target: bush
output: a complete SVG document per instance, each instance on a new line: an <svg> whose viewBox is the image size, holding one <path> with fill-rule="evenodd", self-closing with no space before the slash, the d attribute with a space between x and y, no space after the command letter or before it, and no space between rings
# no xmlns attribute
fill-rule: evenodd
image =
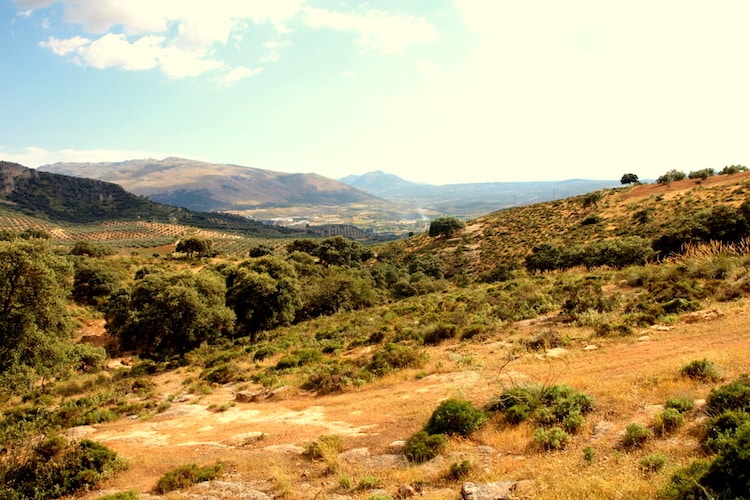
<svg viewBox="0 0 750 500"><path fill-rule="evenodd" d="M209 481L215 479L223 470L223 464L217 463L211 466L201 467L195 464L191 464L180 466L165 473L158 481L154 491L158 494L164 494L172 491L189 487L199 482Z"/></svg>
<svg viewBox="0 0 750 500"><path fill-rule="evenodd" d="M747 498L750 491L750 425L744 424L737 432L735 438L727 442L700 482L714 492L718 498Z"/></svg>
<svg viewBox="0 0 750 500"><path fill-rule="evenodd" d="M662 453L656 453L644 456L639 462L639 466L643 472L648 473L654 473L658 472L666 465L667 461L667 456Z"/></svg>
<svg viewBox="0 0 750 500"><path fill-rule="evenodd" d="M684 424L685 419L684 415L674 408L668 408L663 411L655 415L653 427L657 435L663 436L671 434Z"/></svg>
<svg viewBox="0 0 750 500"><path fill-rule="evenodd" d="M416 368L423 366L427 358L427 354L412 347L391 343L374 353L370 362L367 366L367 370L376 375L381 376L398 369L407 368L411 367Z"/></svg>
<svg viewBox="0 0 750 500"><path fill-rule="evenodd" d="M670 482L660 495L661 498L678 500L681 499L708 500L710 498L704 488L699 482L708 469L710 462L706 460L696 460L690 466L679 469L672 475Z"/></svg>
<svg viewBox="0 0 750 500"><path fill-rule="evenodd" d="M436 434L430 435L424 430L416 433L409 438L405 444L403 452L408 461L415 463L420 463L428 461L437 456L444 447L447 441L444 435L440 434Z"/></svg>
<svg viewBox="0 0 750 500"><path fill-rule="evenodd" d="M745 412L750 412L750 377L745 375L732 382L723 386L711 390L706 400L706 408L708 412L715 415L727 411L733 410Z"/></svg>
<svg viewBox="0 0 750 500"><path fill-rule="evenodd" d="M333 434L328 435L321 435L314 441L309 443L304 447L303 456L309 459L322 459L332 453L338 453L342 451L344 446L344 442L340 435Z"/></svg>
<svg viewBox="0 0 750 500"><path fill-rule="evenodd" d="M690 378L694 380L698 380L704 382L719 380L720 376L718 369L714 363L704 358L701 360L695 360L683 367L680 373L684 377Z"/></svg>
<svg viewBox="0 0 750 500"><path fill-rule="evenodd" d="M435 325L426 331L423 335L423 343L430 345L436 345L446 340L452 339L456 337L458 330L456 325L444 323L440 323Z"/></svg>
<svg viewBox="0 0 750 500"><path fill-rule="evenodd" d="M730 410L710 418L706 421L706 431L705 444L707 448L714 452L720 452L735 436L739 428L750 423L750 414L743 411L734 411Z"/></svg>
<svg viewBox="0 0 750 500"><path fill-rule="evenodd" d="M694 403L692 400L683 398L669 398L665 404L665 409L674 409L684 415L690 412L694 407Z"/></svg>
<svg viewBox="0 0 750 500"><path fill-rule="evenodd" d="M649 440L653 437L653 431L647 427L636 423L631 423L626 428L620 444L623 448L628 450L641 447Z"/></svg>
<svg viewBox="0 0 750 500"><path fill-rule="evenodd" d="M444 236L451 236L465 227L465 223L454 217L441 217L432 221L429 228L429 236L433 237Z"/></svg>
<svg viewBox="0 0 750 500"><path fill-rule="evenodd" d="M485 413L480 409L474 407L470 402L456 399L451 399L443 401L433 413L425 426L425 431L429 434L457 434L465 436L479 429L486 420Z"/></svg>
<svg viewBox="0 0 750 500"><path fill-rule="evenodd" d="M314 367L301 387L307 390L314 390L320 395L339 392L350 386L365 383L371 378L370 374L347 362L331 362Z"/></svg>
<svg viewBox="0 0 750 500"><path fill-rule="evenodd" d="M446 475L447 479L451 480L458 481L466 479L469 475L472 469L472 463L468 460L464 460L461 462L455 462L451 464L449 471Z"/></svg>
<svg viewBox="0 0 750 500"><path fill-rule="evenodd" d="M568 443L571 437L566 431L558 427L552 427L548 429L541 428L536 429L534 433L534 443L542 449L546 451L555 451L564 449Z"/></svg>
<svg viewBox="0 0 750 500"><path fill-rule="evenodd" d="M5 461L0 472L0 498L39 499L57 498L90 488L113 473L123 468L124 464L111 449L93 441L85 440L78 443L71 443L59 436L49 436L32 449L23 462Z"/></svg>
<svg viewBox="0 0 750 500"><path fill-rule="evenodd" d="M576 433L582 429L584 422L583 415L592 411L595 405L595 401L593 397L585 393L579 392L565 385L554 385L546 388L536 385L522 387L518 386L504 392L494 401L487 406L487 410L503 412L507 421L514 424L530 419L543 426L550 426L561 425L567 432Z"/></svg>

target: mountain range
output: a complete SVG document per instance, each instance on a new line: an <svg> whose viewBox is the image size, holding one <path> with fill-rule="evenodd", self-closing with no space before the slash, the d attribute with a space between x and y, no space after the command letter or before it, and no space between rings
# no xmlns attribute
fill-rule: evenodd
<svg viewBox="0 0 750 500"><path fill-rule="evenodd" d="M595 190L619 185L618 181L574 179L554 181L468 183L434 185L411 182L380 170L333 180L317 174L285 173L236 165L211 163L181 158L170 157L162 160L146 159L109 163L57 163L39 167L40 171L97 179L119 184L128 191L158 202L200 211L226 211L264 220L280 218L311 219L337 218L344 222L355 223L365 212L380 220L420 220L446 214L464 218L471 218L502 209L583 194Z"/></svg>

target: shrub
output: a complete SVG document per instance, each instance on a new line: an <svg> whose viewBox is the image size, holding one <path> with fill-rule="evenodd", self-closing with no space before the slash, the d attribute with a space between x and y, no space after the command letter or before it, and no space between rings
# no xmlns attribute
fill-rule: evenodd
<svg viewBox="0 0 750 500"><path fill-rule="evenodd" d="M436 434L430 435L424 430L416 433L409 438L405 444L403 451L404 455L410 462L419 463L425 462L437 456L444 447L446 443L446 439L444 435L440 434Z"/></svg>
<svg viewBox="0 0 750 500"><path fill-rule="evenodd" d="M745 375L732 382L723 386L711 390L706 400L706 408L709 413L716 414L731 410L750 412L750 377Z"/></svg>
<svg viewBox="0 0 750 500"><path fill-rule="evenodd" d="M639 466L644 473L652 473L659 472L666 464L667 460L667 456L662 453L657 453L644 456L639 462Z"/></svg>
<svg viewBox="0 0 750 500"><path fill-rule="evenodd" d="M370 379L371 375L348 362L332 362L315 366L308 375L306 380L302 386L303 389L316 391L319 395L328 394L341 391L350 386L364 383Z"/></svg>
<svg viewBox="0 0 750 500"><path fill-rule="evenodd" d="M200 377L210 383L220 384L222 385L241 380L241 374L242 372L236 364L232 363L222 363L202 373Z"/></svg>
<svg viewBox="0 0 750 500"><path fill-rule="evenodd" d="M674 408L668 408L655 415L653 427L656 433L662 436L671 434L684 424L685 419L684 415Z"/></svg>
<svg viewBox="0 0 750 500"><path fill-rule="evenodd" d="M661 498L678 500L683 499L707 500L712 497L707 495L704 487L700 485L700 481L708 469L710 462L706 460L696 460L690 466L679 469L675 471L671 478L669 483L660 494Z"/></svg>
<svg viewBox="0 0 750 500"><path fill-rule="evenodd" d="M718 380L720 377L719 371L714 363L704 358L705 359L691 361L688 365L684 366L680 372L682 376L703 382L714 381Z"/></svg>
<svg viewBox="0 0 750 500"><path fill-rule="evenodd" d="M684 398L669 398L665 404L665 409L674 409L684 415L690 412L694 407L694 403L692 400Z"/></svg>
<svg viewBox="0 0 750 500"><path fill-rule="evenodd" d="M342 451L344 446L344 442L340 435L333 434L328 435L321 435L314 441L307 444L304 449L303 456L309 459L322 459L332 453L338 453Z"/></svg>
<svg viewBox="0 0 750 500"><path fill-rule="evenodd" d="M564 449L568 443L571 436L566 431L559 427L552 427L548 429L541 428L536 429L534 433L534 441L537 446L546 451L555 451Z"/></svg>
<svg viewBox="0 0 750 500"><path fill-rule="evenodd" d="M596 452L592 447L588 446L583 449L583 458L586 463L590 464L594 462L596 458Z"/></svg>
<svg viewBox="0 0 750 500"><path fill-rule="evenodd" d="M425 426L425 431L430 434L457 434L465 436L478 429L486 420L486 416L482 410L474 407L470 402L456 399L451 399L443 401L433 413Z"/></svg>
<svg viewBox="0 0 750 500"><path fill-rule="evenodd" d="M632 449L641 447L649 440L653 437L653 431L647 427L637 423L631 423L626 428L620 444L625 449Z"/></svg>
<svg viewBox="0 0 750 500"><path fill-rule="evenodd" d="M450 465L450 469L446 475L446 477L450 480L458 481L466 479L469 475L471 471L472 467L472 463L468 460L464 460L461 462L455 462Z"/></svg>
<svg viewBox="0 0 750 500"><path fill-rule="evenodd" d="M381 484L381 480L376 476L363 476L359 481L357 485L356 489L361 491L365 490L369 490L378 488Z"/></svg>
<svg viewBox="0 0 750 500"><path fill-rule="evenodd" d="M383 348L374 353L370 362L367 366L367 370L376 375L381 376L392 371L404 368L417 368L423 366L427 358L426 353L408 346L390 343Z"/></svg>
<svg viewBox="0 0 750 500"><path fill-rule="evenodd" d="M588 394L577 391L566 385L557 385L546 387L535 385L514 387L504 392L494 401L487 406L487 411L501 411L510 423L517 424L530 418L542 426L562 425L567 432L576 433L583 427L584 422L583 415L592 411L595 405L595 399Z"/></svg>
<svg viewBox="0 0 750 500"><path fill-rule="evenodd" d="M706 447L715 452L720 452L735 436L739 428L750 423L750 414L743 411L737 411L729 410L708 419L706 423L706 432L705 443Z"/></svg>
<svg viewBox="0 0 750 500"><path fill-rule="evenodd" d="M746 424L739 428L734 439L727 442L700 482L714 492L718 498L747 498L750 488L750 425Z"/></svg>
<svg viewBox="0 0 750 500"><path fill-rule="evenodd" d="M98 500L138 500L138 496L137 492L131 490L131 491L120 492L96 498Z"/></svg>
<svg viewBox="0 0 750 500"><path fill-rule="evenodd" d="M215 479L223 470L223 465L218 462L212 466L201 467L195 464L191 464L180 466L165 473L158 481L154 491L158 494L164 494L172 491L189 487L199 482L209 481Z"/></svg>
<svg viewBox="0 0 750 500"><path fill-rule="evenodd" d="M440 323L428 329L423 335L423 343L430 345L436 345L446 340L452 339L456 337L458 330L456 325L444 323Z"/></svg>
<svg viewBox="0 0 750 500"><path fill-rule="evenodd" d="M57 498L90 488L113 473L123 468L124 464L112 450L98 443L87 440L72 444L60 436L49 436L32 449L23 462L8 461L4 463L0 475L0 498L38 499Z"/></svg>
<svg viewBox="0 0 750 500"><path fill-rule="evenodd" d="M432 237L445 236L451 236L465 227L465 223L454 217L441 217L432 221L430 225L428 234Z"/></svg>

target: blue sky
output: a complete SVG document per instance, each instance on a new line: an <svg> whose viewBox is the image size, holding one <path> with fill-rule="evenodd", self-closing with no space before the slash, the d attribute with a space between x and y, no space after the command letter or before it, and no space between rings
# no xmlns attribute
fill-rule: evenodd
<svg viewBox="0 0 750 500"><path fill-rule="evenodd" d="M33 167L58 161L117 161L135 158L176 156L290 172L313 172L335 178L379 169L412 180L439 184L461 182L618 178L627 171L651 179L672 168L685 171L736 164L750 165L750 92L748 88L750 1L671 0L618 2L606 0L385 0L356 2L327 0L0 0L0 158Z"/></svg>

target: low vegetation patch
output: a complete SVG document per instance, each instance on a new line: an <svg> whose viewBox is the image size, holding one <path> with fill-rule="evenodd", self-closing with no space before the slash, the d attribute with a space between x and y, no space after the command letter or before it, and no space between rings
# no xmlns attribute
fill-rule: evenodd
<svg viewBox="0 0 750 500"><path fill-rule="evenodd" d="M154 490L156 494L165 494L172 491L187 488L197 483L214 480L223 472L224 468L222 464L218 462L212 465L201 467L195 464L191 464L180 466L165 473L159 480Z"/></svg>

